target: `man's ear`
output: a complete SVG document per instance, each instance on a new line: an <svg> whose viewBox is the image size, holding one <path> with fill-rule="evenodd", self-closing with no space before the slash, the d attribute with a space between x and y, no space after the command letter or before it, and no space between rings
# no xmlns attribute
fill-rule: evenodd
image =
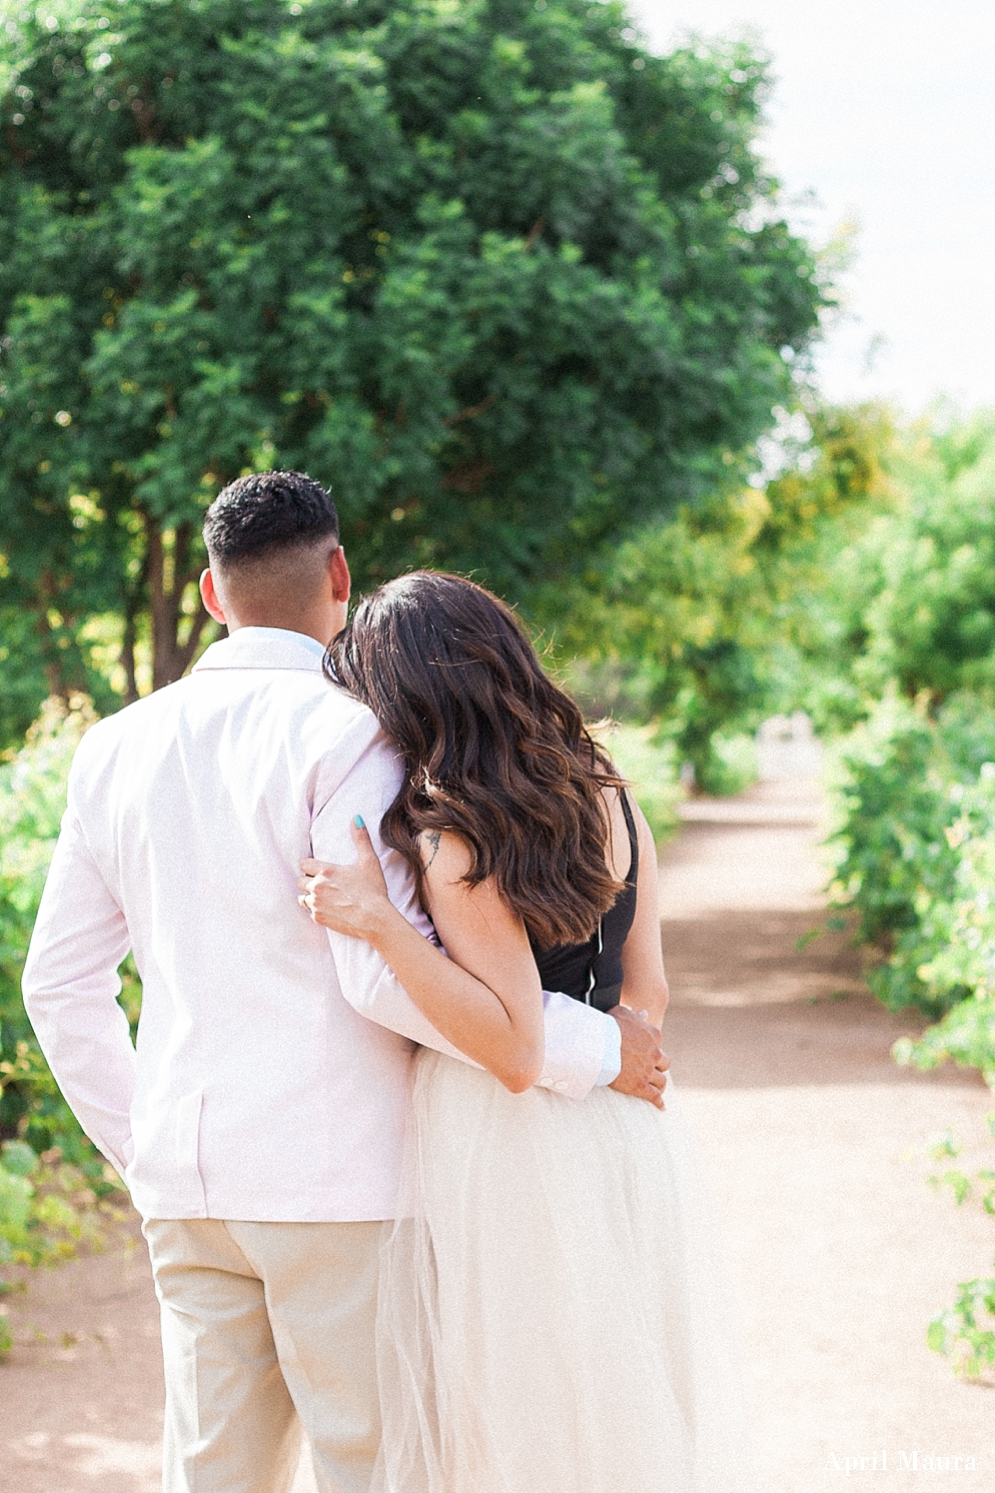
<svg viewBox="0 0 995 1493"><path fill-rule="evenodd" d="M333 599L338 603L347 603L351 593L351 578L347 560L343 549L340 544L330 555L328 564L333 593Z"/></svg>
<svg viewBox="0 0 995 1493"><path fill-rule="evenodd" d="M206 610L213 619L223 625L227 625L227 619L216 592L212 574L209 568L203 571L200 578L199 586L201 598Z"/></svg>

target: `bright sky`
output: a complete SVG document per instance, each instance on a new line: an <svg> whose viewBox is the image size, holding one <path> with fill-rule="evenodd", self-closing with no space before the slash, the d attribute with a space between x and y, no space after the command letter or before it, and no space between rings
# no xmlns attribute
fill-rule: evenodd
<svg viewBox="0 0 995 1493"><path fill-rule="evenodd" d="M690 29L707 36L755 30L774 57L775 88L762 148L794 204L791 219L822 244L846 221L856 224L855 259L843 282L846 313L830 331L817 363L823 389L831 399L889 397L915 412L939 394L967 407L995 404L995 0L669 0L629 0L656 51L670 48ZM815 207L800 200L809 190L817 194Z"/></svg>

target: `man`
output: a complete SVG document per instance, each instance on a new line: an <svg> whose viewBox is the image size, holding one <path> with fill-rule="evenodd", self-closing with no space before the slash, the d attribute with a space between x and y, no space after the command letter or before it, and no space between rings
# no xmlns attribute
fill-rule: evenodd
<svg viewBox="0 0 995 1493"><path fill-rule="evenodd" d="M399 768L370 711L324 682L323 645L345 624L350 582L333 503L322 487L299 473L270 473L238 479L218 496L204 523L210 564L201 581L203 603L230 635L209 648L188 677L96 724L81 743L70 776L68 806L23 977L26 1006L55 1075L85 1130L125 1177L144 1222L160 1302L167 1392L164 1468L165 1493L280 1493L292 1481L303 1423L322 1493L366 1493L379 1431L373 1342L378 1236L394 1208L413 1041L453 1051L426 1022L373 951L339 939L351 1005L343 997L333 946L296 903L297 864L309 853L331 862L353 858L349 827L358 803L372 825L398 792ZM546 1084L578 1100L600 1081L659 1102L665 1067L657 1031L627 1011L610 1017L554 994L546 998ZM117 1000L117 966L131 947L145 994L136 1051ZM429 937L407 864L377 841L393 901Z"/></svg>

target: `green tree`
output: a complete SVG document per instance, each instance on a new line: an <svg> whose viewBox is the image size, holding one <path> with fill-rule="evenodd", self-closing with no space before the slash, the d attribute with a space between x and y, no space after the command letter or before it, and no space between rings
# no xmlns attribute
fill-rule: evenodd
<svg viewBox="0 0 995 1493"><path fill-rule="evenodd" d="M10 12L0 47L5 79L0 167L0 310L3 388L0 427L0 601L35 618L39 667L67 689L86 680L80 621L107 611L117 615L127 695L136 692L135 638L148 634L155 686L179 677L203 639L191 583L200 564L199 515L218 487L245 470L301 466L330 484L340 503L359 584L423 562L470 570L523 598L551 574L568 577L635 526L724 484L790 392L792 362L811 336L823 295L811 251L788 231L752 146L766 89L765 62L742 45L649 55L619 4L571 0L306 0L54 0L47 12Z"/></svg>
<svg viewBox="0 0 995 1493"><path fill-rule="evenodd" d="M936 706L955 690L975 690L990 702L995 696L995 422L989 414L944 430L914 430L906 463L906 498L894 514L880 523L868 543L878 567L880 589L867 610L866 673L870 679L893 678L909 699L925 693Z"/></svg>
<svg viewBox="0 0 995 1493"><path fill-rule="evenodd" d="M742 485L645 527L617 548L607 564L591 567L574 589L548 588L541 601L562 652L578 660L570 667L571 679L593 709L657 722L707 791L725 791L720 732L753 729L766 713L811 705L818 684L839 667L831 656L840 644L831 600L838 592L832 551L852 526L867 527L867 513L889 487L883 460L893 441L888 413L876 406L832 408L812 403L792 420L782 411L782 437L769 455L777 470L764 485Z"/></svg>
<svg viewBox="0 0 995 1493"><path fill-rule="evenodd" d="M875 500L852 508L840 521L823 528L796 633L799 650L805 656L817 714L832 724L848 726L868 713L891 689L936 711L950 695L966 690L991 702L995 695L995 424L990 413L947 424L938 413L930 419L894 429L883 411L875 440L877 475L869 485L858 464L854 473Z"/></svg>

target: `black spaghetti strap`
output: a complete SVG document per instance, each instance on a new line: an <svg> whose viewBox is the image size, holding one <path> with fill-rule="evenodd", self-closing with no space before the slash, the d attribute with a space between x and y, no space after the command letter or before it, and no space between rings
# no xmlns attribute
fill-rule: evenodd
<svg viewBox="0 0 995 1493"><path fill-rule="evenodd" d="M601 917L592 937L582 944L570 944L543 949L529 936L544 990L563 991L573 998L607 1012L619 1003L623 980L621 954L635 915L639 861L639 844L632 803L625 790L621 788L621 799L630 845L630 865L622 888L615 902Z"/></svg>
<svg viewBox="0 0 995 1493"><path fill-rule="evenodd" d="M639 863L639 850L638 835L627 789L622 788L620 792L622 808L626 823L631 851L629 870L625 879L627 885L635 885L637 879Z"/></svg>

